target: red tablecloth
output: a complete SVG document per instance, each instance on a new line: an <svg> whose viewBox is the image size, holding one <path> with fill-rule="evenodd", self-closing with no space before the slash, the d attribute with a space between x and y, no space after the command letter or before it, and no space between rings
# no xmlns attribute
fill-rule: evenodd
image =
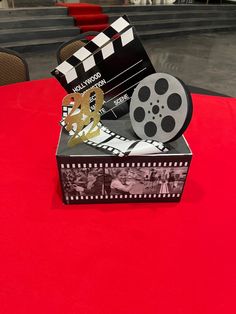
<svg viewBox="0 0 236 314"><path fill-rule="evenodd" d="M236 144L236 99L198 95L193 95L194 109L193 119L186 135L194 156L181 203L155 203L67 206L62 204L55 157L55 153L59 134L59 122L61 114L61 100L65 93L59 84L53 79L48 79L0 87L1 107L0 137L1 141L0 208L0 312L4 314L48 313L53 314L77 313L86 314L130 314L149 313L173 314L236 313L236 190L235 186L236 172L235 160Z"/></svg>

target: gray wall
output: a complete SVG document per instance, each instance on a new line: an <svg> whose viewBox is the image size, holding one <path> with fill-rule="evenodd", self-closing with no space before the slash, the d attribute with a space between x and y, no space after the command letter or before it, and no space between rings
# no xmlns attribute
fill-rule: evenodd
<svg viewBox="0 0 236 314"><path fill-rule="evenodd" d="M55 0L14 0L15 6L16 7L29 7L46 6L53 6L55 2ZM8 0L9 4L11 4L11 0Z"/></svg>

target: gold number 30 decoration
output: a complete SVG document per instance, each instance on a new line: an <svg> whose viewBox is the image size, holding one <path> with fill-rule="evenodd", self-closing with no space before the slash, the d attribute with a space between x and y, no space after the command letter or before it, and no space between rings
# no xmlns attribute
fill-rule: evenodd
<svg viewBox="0 0 236 314"><path fill-rule="evenodd" d="M100 120L100 115L99 111L101 110L104 100L104 95L102 90L98 87L94 87L89 89L82 94L78 93L72 93L65 96L62 102L62 106L69 106L73 101L74 103L72 109L66 118L65 117L66 129L67 131L71 131L74 125L76 125L75 133L69 140L67 145L71 147L76 145L100 134L99 128L95 128ZM90 104L90 98L95 92L96 98L95 104L93 112L91 111ZM91 122L91 128L87 131L82 133L82 135L78 136L79 133L83 130L85 126L89 125ZM78 109L80 109L79 113L75 114L73 113Z"/></svg>

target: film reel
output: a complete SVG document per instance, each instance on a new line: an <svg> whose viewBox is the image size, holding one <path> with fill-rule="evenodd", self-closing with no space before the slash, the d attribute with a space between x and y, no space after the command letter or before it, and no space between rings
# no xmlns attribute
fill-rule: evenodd
<svg viewBox="0 0 236 314"><path fill-rule="evenodd" d="M138 136L142 139L148 139L166 143L174 140L181 136L189 124L192 116L192 103L191 96L186 86L178 79L166 73L155 73L144 78L135 89L132 96L130 106L130 118L133 129Z"/></svg>

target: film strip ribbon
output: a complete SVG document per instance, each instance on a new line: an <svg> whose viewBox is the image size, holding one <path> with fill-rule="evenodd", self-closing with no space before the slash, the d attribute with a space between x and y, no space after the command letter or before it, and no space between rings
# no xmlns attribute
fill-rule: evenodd
<svg viewBox="0 0 236 314"><path fill-rule="evenodd" d="M168 148L162 143L156 141L150 140L130 140L124 137L117 134L106 127L100 122L92 129L93 121L90 124L86 126L78 133L77 124L73 123L68 135L71 135L75 141L80 141L81 137L88 138L88 133L92 131L98 135L88 139L84 141L84 143L103 150L112 154L120 157L129 156L135 156L155 154L163 153L168 151ZM72 108L68 106L62 106L63 118L60 124L64 127L66 127L66 119L68 115L72 116L75 115L80 114L80 109L76 108L71 114Z"/></svg>

